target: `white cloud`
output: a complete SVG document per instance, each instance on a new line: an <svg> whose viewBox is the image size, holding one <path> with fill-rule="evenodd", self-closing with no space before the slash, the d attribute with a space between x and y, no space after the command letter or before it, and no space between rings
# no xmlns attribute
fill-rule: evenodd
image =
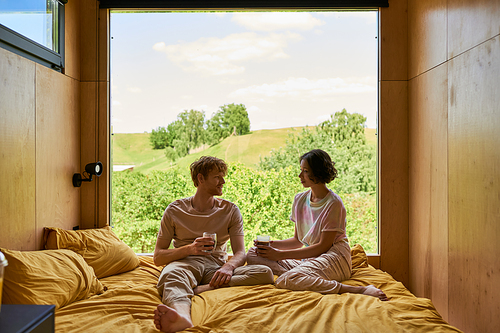
<svg viewBox="0 0 500 333"><path fill-rule="evenodd" d="M337 12L318 12L319 15L327 17L332 17L346 19L362 19L367 23L372 24L376 23L377 16L377 12L375 11L360 12L358 11L347 11L339 12L341 11Z"/></svg>
<svg viewBox="0 0 500 333"><path fill-rule="evenodd" d="M326 120L330 120L331 118L329 114L325 114L323 115L317 116L316 118L320 123L326 121Z"/></svg>
<svg viewBox="0 0 500 333"><path fill-rule="evenodd" d="M288 80L270 84L255 85L236 90L229 95L229 97L248 97L254 99L261 99L264 97L286 97L300 99L316 99L320 98L324 100L338 94L350 94L371 92L375 91L376 78L366 77L361 78L331 78L315 80L311 80L306 78L289 78Z"/></svg>
<svg viewBox="0 0 500 333"><path fill-rule="evenodd" d="M142 89L138 87L129 87L126 89L130 92L134 93L138 93L142 92Z"/></svg>
<svg viewBox="0 0 500 333"><path fill-rule="evenodd" d="M166 53L167 57L186 71L201 71L213 75L220 75L239 74L244 72L245 68L242 62L252 60L264 60L269 61L290 57L285 53L284 49L290 41L296 41L301 39L300 35L292 33L276 34L271 34L264 37L252 32L246 33L232 34L222 38L202 38L194 42L186 43L181 43L174 45L167 45L163 42L156 43L153 47L154 50Z"/></svg>
<svg viewBox="0 0 500 333"><path fill-rule="evenodd" d="M250 114L262 113L262 111L259 107L255 106L251 106L247 108L247 112Z"/></svg>
<svg viewBox="0 0 500 333"><path fill-rule="evenodd" d="M260 13L235 13L231 20L251 30L262 31L289 30L310 30L325 23L321 20L314 17L311 13L301 12L270 12Z"/></svg>

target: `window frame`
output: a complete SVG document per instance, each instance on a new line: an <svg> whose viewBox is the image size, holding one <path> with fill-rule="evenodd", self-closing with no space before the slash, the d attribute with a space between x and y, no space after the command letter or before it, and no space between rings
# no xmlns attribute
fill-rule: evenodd
<svg viewBox="0 0 500 333"><path fill-rule="evenodd" d="M56 52L21 34L1 24L0 25L0 47L40 64L53 69L59 72L63 71L65 64L65 14L63 1L56 1L59 7L58 10L58 24L57 28L58 32L58 43L57 48L60 52Z"/></svg>
<svg viewBox="0 0 500 333"><path fill-rule="evenodd" d="M131 10L135 11L160 10L188 11L197 10L204 11L215 10L234 11L247 10L255 11L262 10L291 10L320 11L325 10L348 11L357 10L361 11L374 10L378 12L377 19L379 46L378 54L377 89L378 103L376 136L377 134L377 155L376 176L377 187L376 191L377 223L377 252L367 254L369 264L377 268L381 268L381 254L382 250L380 208L380 199L381 147L379 134L380 132L380 100L381 96L380 85L381 58L380 49L380 9L389 7L389 0L313 0L305 5L305 0L290 0L286 1L280 0L218 0L208 3L201 0L99 0L99 8L107 11L108 19L111 10ZM111 177L109 177L109 193L108 191L109 213L108 218L111 223ZM107 134L110 140L112 133L111 127ZM108 155L108 161L110 161L111 152L109 150ZM110 105L108 105L108 117L110 114ZM111 55L108 50L108 57Z"/></svg>
<svg viewBox="0 0 500 333"><path fill-rule="evenodd" d="M377 9L381 7L389 7L388 0L312 0L306 4L304 0L290 0L286 1L280 0L218 0L209 2L201 0L100 0L99 8L116 9L133 9L137 10L146 9L197 9L201 10L208 9L248 9L253 10L264 9L268 10L273 9L302 9L306 10L337 9Z"/></svg>

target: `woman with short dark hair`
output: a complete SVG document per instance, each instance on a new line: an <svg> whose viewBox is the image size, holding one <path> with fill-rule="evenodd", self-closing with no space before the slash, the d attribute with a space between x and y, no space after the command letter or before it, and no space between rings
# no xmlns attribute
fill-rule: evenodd
<svg viewBox="0 0 500 333"><path fill-rule="evenodd" d="M371 286L350 286L339 282L349 279L351 275L351 252L346 233L346 210L340 197L325 186L336 178L337 172L329 155L324 150L316 149L308 152L300 157L300 181L304 187L310 189L295 196L290 219L295 223L295 230L294 237L288 239L272 241L268 246L255 243L256 247L252 247L247 254L247 263L266 265L272 269L274 274L279 276L275 283L278 288L315 291L324 294L357 293L377 297L382 300L387 300L386 296L381 290Z"/></svg>

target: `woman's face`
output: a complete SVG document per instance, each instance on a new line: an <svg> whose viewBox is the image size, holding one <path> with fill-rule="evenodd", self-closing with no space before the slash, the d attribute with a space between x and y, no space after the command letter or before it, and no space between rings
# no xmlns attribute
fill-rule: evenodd
<svg viewBox="0 0 500 333"><path fill-rule="evenodd" d="M304 158L300 163L300 167L301 171L299 175L300 180L303 187L310 187L316 183L310 178L314 178L311 170L306 160Z"/></svg>

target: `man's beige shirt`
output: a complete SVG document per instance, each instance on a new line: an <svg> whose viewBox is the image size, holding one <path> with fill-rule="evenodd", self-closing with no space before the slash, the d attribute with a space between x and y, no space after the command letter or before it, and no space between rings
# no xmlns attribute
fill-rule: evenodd
<svg viewBox="0 0 500 333"><path fill-rule="evenodd" d="M244 235L243 228L243 220L239 208L234 204L226 200L219 198L215 198L214 208L207 212L199 212L194 209L192 205L192 201L193 197L173 201L166 209L162 218L158 238L165 240L169 245L172 240L175 249L193 243L196 238L202 237L204 232L217 233L217 244L213 256L223 261L227 261L227 241L233 236L240 236Z"/></svg>

